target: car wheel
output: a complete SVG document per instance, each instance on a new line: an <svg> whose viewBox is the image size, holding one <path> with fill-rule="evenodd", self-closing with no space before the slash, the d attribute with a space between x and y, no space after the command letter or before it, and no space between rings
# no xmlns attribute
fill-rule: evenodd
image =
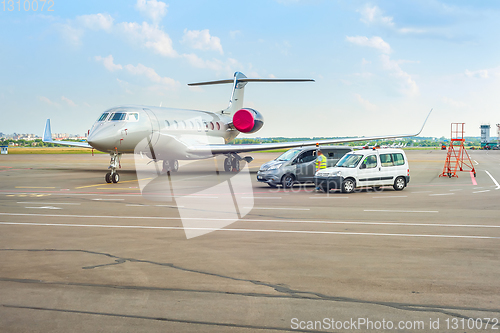
<svg viewBox="0 0 500 333"><path fill-rule="evenodd" d="M405 178L400 176L401 177L397 177L395 180L393 187L396 191L400 191L404 189L406 185L406 181Z"/></svg>
<svg viewBox="0 0 500 333"><path fill-rule="evenodd" d="M342 184L342 192L345 193L350 193L354 191L355 187L355 182L354 180L349 178L349 179L344 180Z"/></svg>
<svg viewBox="0 0 500 333"><path fill-rule="evenodd" d="M293 175L289 174L288 174L284 176L283 175L282 182L281 181L282 185L284 188L289 188L293 187L294 183L295 183L295 179Z"/></svg>

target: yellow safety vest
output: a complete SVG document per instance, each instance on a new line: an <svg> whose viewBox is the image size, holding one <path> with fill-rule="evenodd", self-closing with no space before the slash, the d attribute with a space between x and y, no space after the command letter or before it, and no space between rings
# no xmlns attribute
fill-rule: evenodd
<svg viewBox="0 0 500 333"><path fill-rule="evenodd" d="M327 166L327 159L325 155L319 155L316 160L316 169L325 169Z"/></svg>

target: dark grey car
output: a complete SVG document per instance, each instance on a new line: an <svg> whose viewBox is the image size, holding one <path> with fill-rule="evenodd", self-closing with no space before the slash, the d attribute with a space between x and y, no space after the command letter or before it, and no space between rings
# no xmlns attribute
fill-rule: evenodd
<svg viewBox="0 0 500 333"><path fill-rule="evenodd" d="M315 173L317 152L318 148L314 147L307 147L303 148L297 148L291 149L281 155L274 160L263 164L257 174L258 181L266 183L272 187L282 185L285 187L291 187L295 183L302 183L313 182ZM347 153L352 151L352 148L345 146L323 146L319 148L327 158L327 167L334 166L340 158Z"/></svg>

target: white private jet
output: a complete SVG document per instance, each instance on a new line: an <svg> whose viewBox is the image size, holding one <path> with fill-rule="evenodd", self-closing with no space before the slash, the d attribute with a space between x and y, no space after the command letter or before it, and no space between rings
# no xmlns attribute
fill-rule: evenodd
<svg viewBox="0 0 500 333"><path fill-rule="evenodd" d="M47 119L43 137L43 142L90 148L109 153L111 157L109 171L105 177L106 182L118 183L120 177L117 172L122 154L131 153L145 154L154 161L163 161L163 170L178 171L178 160L188 160L208 158L225 154L224 171L239 171L241 159L250 162L254 159L249 156L243 158L238 154L247 152L309 146L319 144L334 144L350 142L416 136L421 132L432 110L427 116L421 129L417 133L328 140L254 144L228 144L241 133L255 133L264 125L263 117L258 111L248 108L243 108L244 87L249 82L292 82L315 81L311 79L248 78L243 74L237 71L232 79L193 83L189 86L233 83L232 92L228 108L217 112L130 105L113 107L102 114L89 131L87 142L76 142L52 140L50 119Z"/></svg>

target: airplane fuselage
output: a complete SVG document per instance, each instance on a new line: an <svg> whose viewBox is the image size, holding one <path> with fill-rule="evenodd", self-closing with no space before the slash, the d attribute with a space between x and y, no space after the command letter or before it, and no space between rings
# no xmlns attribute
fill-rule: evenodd
<svg viewBox="0 0 500 333"><path fill-rule="evenodd" d="M240 132L231 126L232 117L205 111L126 105L112 108L104 112L91 128L88 137L88 143L94 148L100 151L112 153L131 153L138 152L138 144L145 139L151 144L155 146L159 159L166 158L184 160L211 157L205 155L201 156L187 153L187 147L191 144L223 144L232 141Z"/></svg>

